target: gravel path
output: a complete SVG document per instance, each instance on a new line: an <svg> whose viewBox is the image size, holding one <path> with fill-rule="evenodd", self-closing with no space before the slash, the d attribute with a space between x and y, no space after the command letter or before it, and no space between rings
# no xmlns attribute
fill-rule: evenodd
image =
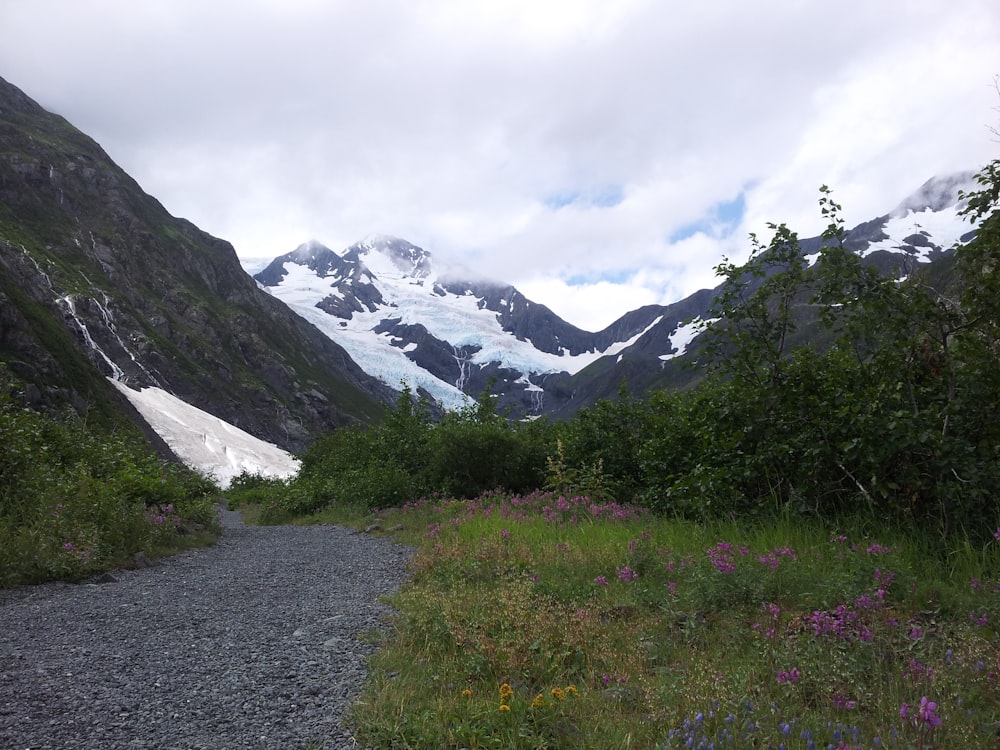
<svg viewBox="0 0 1000 750"><path fill-rule="evenodd" d="M391 542L332 526L243 527L236 514L223 512L224 533L215 547L170 557L151 569L115 572L116 582L78 585L55 583L0 592L0 749L5 750L52 748L192 750L347 748L356 747L342 721L343 712L360 690L366 675L364 659L372 651L358 637L385 624L386 609L377 599L403 583L408 550Z"/></svg>

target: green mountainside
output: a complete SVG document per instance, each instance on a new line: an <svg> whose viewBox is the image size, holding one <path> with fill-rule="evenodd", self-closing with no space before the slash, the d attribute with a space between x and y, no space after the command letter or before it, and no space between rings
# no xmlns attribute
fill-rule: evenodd
<svg viewBox="0 0 1000 750"><path fill-rule="evenodd" d="M0 360L20 385L25 399L36 408L58 412L69 408L93 421L111 425L136 416L106 379L113 376L134 388L156 386L263 439L292 450L301 449L315 435L336 425L378 419L393 392L361 371L341 348L264 291L242 270L232 246L171 215L110 159L100 146L62 118L46 111L15 87L0 78Z"/></svg>

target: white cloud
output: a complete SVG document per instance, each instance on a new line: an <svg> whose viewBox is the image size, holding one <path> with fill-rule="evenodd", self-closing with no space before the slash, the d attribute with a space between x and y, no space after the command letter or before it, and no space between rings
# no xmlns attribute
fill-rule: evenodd
<svg viewBox="0 0 1000 750"><path fill-rule="evenodd" d="M652 0L516 0L452 1L189 0L33 0L0 9L0 68L7 79L90 134L171 211L229 240L245 258L282 254L312 236L337 249L373 232L398 234L447 259L525 286L525 292L584 327L649 301L671 301L705 285L721 255L746 253L746 232L765 232L765 221L787 222L806 236L823 227L815 209L818 185L831 185L850 222L885 212L934 173L979 167L996 154L986 127L995 119L1000 7L992 0L846 0L834 6L790 0L721 0L684 7ZM671 244L678 230L711 221L717 208L743 191L744 221ZM587 274L611 282L566 283Z"/></svg>

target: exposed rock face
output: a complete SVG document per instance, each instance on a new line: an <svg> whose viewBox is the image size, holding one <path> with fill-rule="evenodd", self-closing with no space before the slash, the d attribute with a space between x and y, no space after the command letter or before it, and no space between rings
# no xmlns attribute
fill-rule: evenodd
<svg viewBox="0 0 1000 750"><path fill-rule="evenodd" d="M0 356L39 405L60 409L68 404L82 413L106 403L122 402L100 383L108 375L135 387L155 385L262 438L294 451L318 432L349 421L374 419L394 392L360 370L342 349L265 292L242 270L232 246L171 215L128 176L93 141L59 117L45 111L15 87L0 79Z"/></svg>

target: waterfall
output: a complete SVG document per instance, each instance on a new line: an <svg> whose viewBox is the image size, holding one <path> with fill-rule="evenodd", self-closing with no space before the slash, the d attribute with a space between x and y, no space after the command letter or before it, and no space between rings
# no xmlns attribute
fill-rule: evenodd
<svg viewBox="0 0 1000 750"><path fill-rule="evenodd" d="M57 298L57 303L67 311L76 323L83 336L85 344L94 352L101 357L110 369L112 379L118 381L122 381L124 377L124 372L101 348L94 340L91 335L87 326L76 312L75 300L72 295L67 295Z"/></svg>
<svg viewBox="0 0 1000 750"><path fill-rule="evenodd" d="M115 326L113 316L110 310L110 299L105 292L100 292L104 299L103 303L94 298L92 300L100 312L105 325L115 338L118 343L121 347L129 356L132 361L150 380L155 386L162 387L158 380L143 365L119 335Z"/></svg>
<svg viewBox="0 0 1000 750"><path fill-rule="evenodd" d="M541 414L544 406L544 390L540 388L533 388L529 390L531 401L531 409L533 414Z"/></svg>
<svg viewBox="0 0 1000 750"><path fill-rule="evenodd" d="M455 387L464 393L466 384L468 383L469 375L470 357L463 352L464 347L453 347L454 356L459 368L459 375L455 383Z"/></svg>

